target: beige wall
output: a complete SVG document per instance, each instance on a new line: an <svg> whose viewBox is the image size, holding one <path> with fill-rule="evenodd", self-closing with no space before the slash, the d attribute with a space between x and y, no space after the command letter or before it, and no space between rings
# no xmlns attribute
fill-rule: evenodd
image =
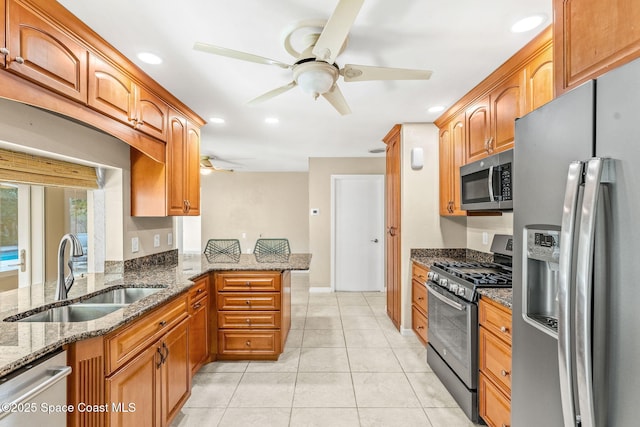
<svg viewBox="0 0 640 427"><path fill-rule="evenodd" d="M267 172L261 173L238 172L234 173L215 173L201 177L201 243L203 248L209 238L234 238L239 240L243 253L252 252L257 238L288 238L292 252L305 253L309 252L308 203L308 174L299 172Z"/></svg>
<svg viewBox="0 0 640 427"><path fill-rule="evenodd" d="M309 209L319 208L319 216L309 216L308 223L310 248L313 255L310 269L309 282L312 287L330 287L331 277L331 175L363 174L385 174L385 157L376 157L374 158L309 158L309 182L308 191Z"/></svg>
<svg viewBox="0 0 640 427"><path fill-rule="evenodd" d="M401 158L401 258L402 262L401 273L401 284L402 328L411 330L411 278L410 249L415 248L458 248L466 246L467 232L466 227L467 219L444 217L439 216L439 166L438 129L434 124L418 123L407 123L402 125L401 139L402 143ZM424 166L418 170L411 169L411 150L416 147L422 147L424 154Z"/></svg>
<svg viewBox="0 0 640 427"><path fill-rule="evenodd" d="M173 219L169 217L165 218L131 218L130 213L130 171L129 146L116 138L57 116L16 102L0 99L0 143L9 149L13 148L17 150L24 147L42 151L42 155L48 152L64 156L69 160L77 160L96 165L122 169L122 177L119 182L121 193L117 196L111 192L112 199L107 201L108 217L114 224L106 230L107 238L117 242L118 248L107 252L119 258L106 258L110 260L120 261L172 249L166 245L166 234L173 231ZM140 238L140 251L134 255L131 251L131 239L134 235ZM156 232L165 238L161 240L161 247L153 248L153 236Z"/></svg>
<svg viewBox="0 0 640 427"><path fill-rule="evenodd" d="M502 216L486 217L469 217L467 220L467 248L489 253L492 240L495 234L513 234L513 212L504 212ZM487 234L487 243L484 245L482 238L485 231Z"/></svg>

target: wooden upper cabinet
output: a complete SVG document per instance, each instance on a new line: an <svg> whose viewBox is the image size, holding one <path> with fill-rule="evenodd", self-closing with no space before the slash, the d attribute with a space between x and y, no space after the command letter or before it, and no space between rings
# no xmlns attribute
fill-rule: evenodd
<svg viewBox="0 0 640 427"><path fill-rule="evenodd" d="M492 154L512 148L514 144L515 128L515 119L521 116L523 101L521 95L522 73L517 73L495 88L490 94L491 106L491 133L490 144L488 145L487 154Z"/></svg>
<svg viewBox="0 0 640 427"><path fill-rule="evenodd" d="M452 208L451 215L457 216L466 215L466 211L461 209L461 194L460 167L464 164L465 158L465 114L462 113L451 121L451 168L451 182Z"/></svg>
<svg viewBox="0 0 640 427"><path fill-rule="evenodd" d="M640 52L640 3L636 0L618 0L611 2L596 0L554 0L554 43L556 47L554 51L556 96L590 79L597 77L607 71L639 57Z"/></svg>
<svg viewBox="0 0 640 427"><path fill-rule="evenodd" d="M133 121L134 117L133 113L135 100L134 87L133 81L125 74L118 69L94 54L89 54L89 70L88 105L107 115L119 121L133 125Z"/></svg>
<svg viewBox="0 0 640 427"><path fill-rule="evenodd" d="M553 46L549 45L547 48L534 58L526 65L524 70L525 92L525 114L536 109L550 101L554 98L554 86L553 81L554 77L553 54Z"/></svg>
<svg viewBox="0 0 640 427"><path fill-rule="evenodd" d="M10 71L30 80L39 85L80 102L85 103L87 99L87 61L88 49L77 40L42 16L28 5L18 0L8 0L8 19L6 31L6 46L9 51L5 58L6 68Z"/></svg>
<svg viewBox="0 0 640 427"><path fill-rule="evenodd" d="M0 67L4 68L6 55L9 52L6 43L6 5L5 0L0 0L0 61Z"/></svg>
<svg viewBox="0 0 640 427"><path fill-rule="evenodd" d="M200 204L199 151L200 137L198 128L192 125L179 113L172 111L169 118L167 149L167 169L168 215L199 215Z"/></svg>
<svg viewBox="0 0 640 427"><path fill-rule="evenodd" d="M439 138L439 213L444 216L452 214L452 196L451 192L452 186L451 182L452 178L451 163L451 133L448 125L440 131Z"/></svg>
<svg viewBox="0 0 640 427"><path fill-rule="evenodd" d="M489 148L488 148L491 143L490 108L489 96L488 95L467 109L466 118L467 135L465 149L466 154L465 163L469 163L478 160L487 156Z"/></svg>
<svg viewBox="0 0 640 427"><path fill-rule="evenodd" d="M149 135L164 141L166 140L167 119L169 111L168 105L160 98L142 86L136 84L135 110L135 128Z"/></svg>

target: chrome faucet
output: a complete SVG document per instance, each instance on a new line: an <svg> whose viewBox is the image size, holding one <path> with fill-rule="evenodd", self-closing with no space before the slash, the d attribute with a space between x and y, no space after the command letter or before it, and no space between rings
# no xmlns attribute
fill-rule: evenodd
<svg viewBox="0 0 640 427"><path fill-rule="evenodd" d="M58 252L58 274L56 290L56 300L62 300L67 299L69 290L70 290L74 282L73 267L72 259L68 261L68 265L70 272L65 278L65 268L64 264L65 250L68 241L71 245L70 257L80 257L84 255L81 243L75 235L71 234L65 234L60 240Z"/></svg>

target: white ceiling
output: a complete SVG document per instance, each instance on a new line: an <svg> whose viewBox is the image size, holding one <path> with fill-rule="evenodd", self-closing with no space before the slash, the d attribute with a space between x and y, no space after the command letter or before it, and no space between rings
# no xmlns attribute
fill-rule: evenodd
<svg viewBox="0 0 640 427"><path fill-rule="evenodd" d="M283 48L282 37L287 27L302 20L329 19L338 0L58 0L68 9L208 122L211 117L224 117L225 125L207 124L202 131L201 153L234 162L213 162L217 166L234 168L239 171L306 171L309 157L368 157L370 149L383 147L381 139L395 123L432 122L442 113L427 113L427 108L436 105L450 106L523 46L551 21L551 0L366 0L351 30L346 50L336 60L339 65L354 64L433 70L432 78L426 81L344 82L341 77L338 83L353 113L342 117L321 97L316 101L297 88L257 106L246 106L246 101L292 81L290 70L212 55L193 50L193 43L198 41L256 54L291 64L295 61ZM520 34L510 33L510 26L520 18L541 12L548 17L542 27ZM165 60L161 65L146 65L136 58L139 51L155 52ZM267 125L264 117L278 117L279 125Z"/></svg>

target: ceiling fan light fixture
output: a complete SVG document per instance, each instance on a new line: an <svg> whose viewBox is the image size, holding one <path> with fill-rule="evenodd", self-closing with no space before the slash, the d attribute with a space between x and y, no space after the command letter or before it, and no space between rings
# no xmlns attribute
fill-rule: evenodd
<svg viewBox="0 0 640 427"><path fill-rule="evenodd" d="M294 79L304 92L310 94L315 98L330 91L334 84L338 76L338 70L334 66L323 62L313 61L299 64L294 67Z"/></svg>
<svg viewBox="0 0 640 427"><path fill-rule="evenodd" d="M209 175L213 172L213 169L211 168L207 168L201 167L200 170L200 174L204 176Z"/></svg>

